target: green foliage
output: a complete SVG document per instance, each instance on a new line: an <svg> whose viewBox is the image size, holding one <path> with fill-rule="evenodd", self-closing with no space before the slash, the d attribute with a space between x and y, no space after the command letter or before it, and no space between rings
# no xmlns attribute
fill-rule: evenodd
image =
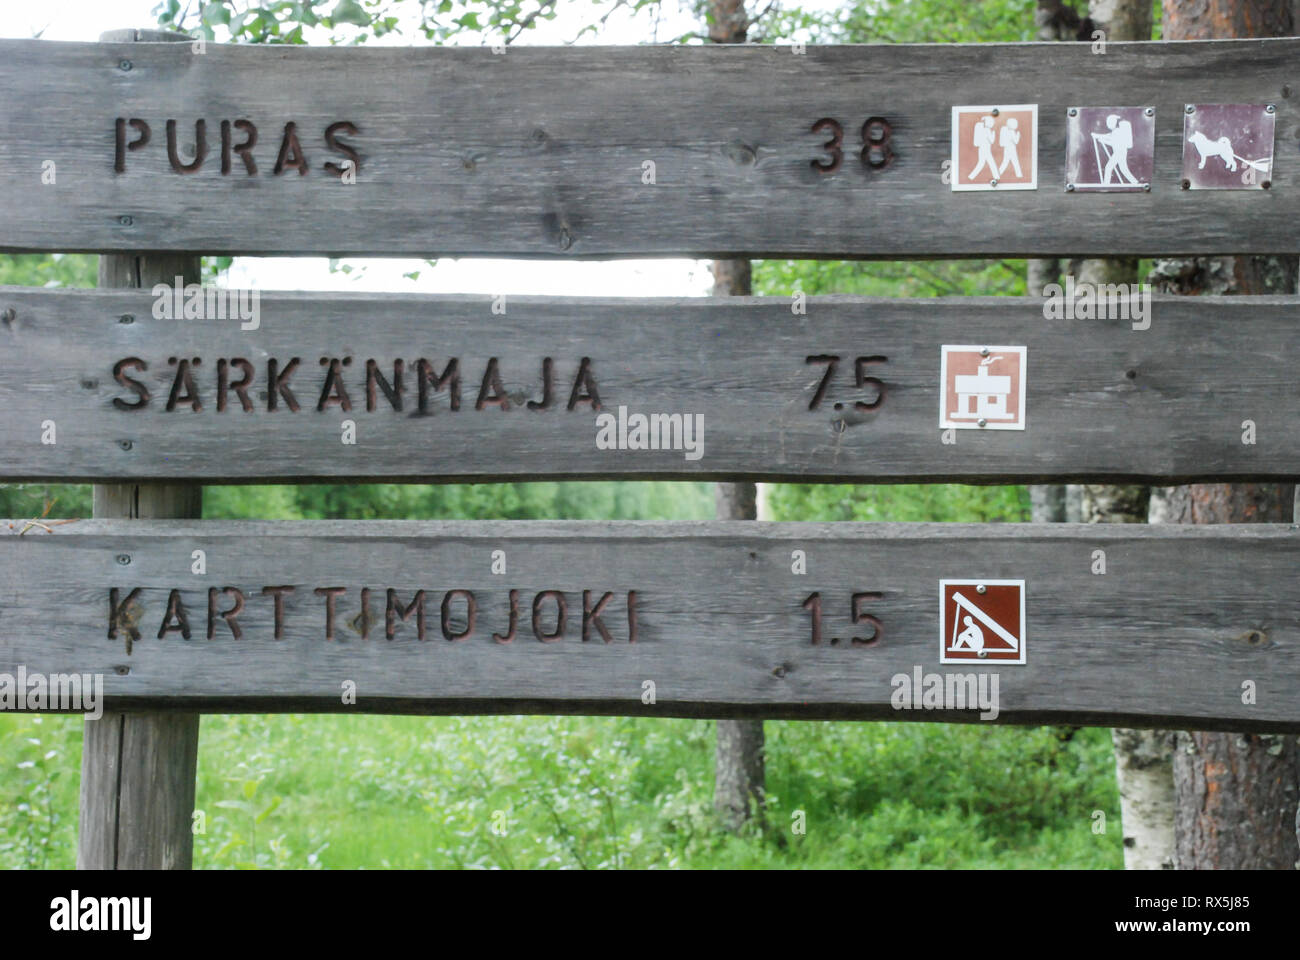
<svg viewBox="0 0 1300 960"><path fill-rule="evenodd" d="M92 288L97 285L98 257L92 255L38 254L0 255L0 285L40 287Z"/></svg>
<svg viewBox="0 0 1300 960"><path fill-rule="evenodd" d="M255 43L307 44L306 29L316 30L314 42L363 43L370 39L412 32L438 44L472 35L489 42L510 42L539 23L556 19L557 0L350 0L268 0L246 3L241 0L208 0L195 9L176 0L163 0L153 10L159 26L212 40ZM595 5L606 9L605 17L615 9L639 10L656 6L660 0L599 0ZM581 30L585 33L598 29L599 21Z"/></svg>
<svg viewBox="0 0 1300 960"><path fill-rule="evenodd" d="M204 831L195 836L195 865L201 868L515 867L536 868L822 867L1120 868L1122 851L1109 736L1105 729L1022 728L916 723L768 722L768 807L765 826L734 837L718 829L712 810L714 725L704 720L549 717L409 717L236 715L203 717L195 808L203 812ZM11 775L0 779L0 867L72 867L74 860L81 717L0 715L0 756ZM1107 833L1092 833L1094 810L1106 814ZM804 836L790 829L797 810L808 824Z"/></svg>
<svg viewBox="0 0 1300 960"><path fill-rule="evenodd" d="M204 516L209 518L316 519L704 519L713 515L711 486L701 483L631 482L604 481L426 485L394 484L206 487L204 494Z"/></svg>
<svg viewBox="0 0 1300 960"><path fill-rule="evenodd" d="M253 485L249 486L207 486L203 492L203 517L207 519L253 519L274 520L303 519L304 515L297 495L299 488L277 485Z"/></svg>
<svg viewBox="0 0 1300 960"><path fill-rule="evenodd" d="M1024 486L976 486L951 484L897 485L846 485L776 484L769 489L768 502L772 520L875 521L1025 522L1031 518L1028 491Z"/></svg>
<svg viewBox="0 0 1300 960"><path fill-rule="evenodd" d="M841 14L840 23L842 42L882 42L895 43L918 42L954 43L1030 41L1034 39L1034 0L867 0L853 0Z"/></svg>
<svg viewBox="0 0 1300 960"><path fill-rule="evenodd" d="M81 726L81 718L0 713L0 832L0 868L15 869L71 868L75 863L75 838L78 804L78 778Z"/></svg>
<svg viewBox="0 0 1300 960"><path fill-rule="evenodd" d="M81 518L91 516L91 486L87 484L0 484L0 517L20 519L61 518ZM39 531L33 530L28 533L33 535Z"/></svg>
<svg viewBox="0 0 1300 960"><path fill-rule="evenodd" d="M754 294L786 297L799 290L809 294L836 294L870 296L908 297L1024 295L1026 291L1026 263L1022 260L970 261L906 261L890 262L765 260L755 262L753 270Z"/></svg>

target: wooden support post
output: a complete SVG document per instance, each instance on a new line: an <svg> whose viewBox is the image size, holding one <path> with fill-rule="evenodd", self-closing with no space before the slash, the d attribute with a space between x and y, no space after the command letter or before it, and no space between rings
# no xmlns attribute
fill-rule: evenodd
<svg viewBox="0 0 1300 960"><path fill-rule="evenodd" d="M77 869L189 869L192 865L192 829L199 729L199 714L105 712L99 720L86 720L83 749ZM93 516L99 518L195 518L201 516L202 486L197 484L112 484L93 487ZM200 259L196 256L175 254L103 256L99 263L99 287L146 288L182 277L185 284L200 282ZM157 31L120 30L102 34L102 42L173 41L190 40L182 35Z"/></svg>
<svg viewBox="0 0 1300 960"><path fill-rule="evenodd" d="M725 827L735 833L752 819L763 820L765 789L765 733L762 719L720 719L716 720L715 781L714 807ZM757 520L757 485L752 482L716 483L715 490L716 517L721 520ZM719 296L747 296L752 294L752 268L749 260L716 260L712 267L715 280L713 294ZM714 8L715 17L729 18L744 17L743 4L724 4Z"/></svg>

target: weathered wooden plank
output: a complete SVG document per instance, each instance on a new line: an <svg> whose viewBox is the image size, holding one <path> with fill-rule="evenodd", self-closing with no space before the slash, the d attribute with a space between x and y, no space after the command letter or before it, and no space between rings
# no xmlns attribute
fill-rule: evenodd
<svg viewBox="0 0 1300 960"><path fill-rule="evenodd" d="M0 289L0 477L28 480L481 480L527 477L639 477L780 480L956 480L963 481L1288 479L1300 474L1300 390L1293 369L1300 346L1295 297L1155 298L1143 320L1044 320L1042 300L1005 298L914 300L811 298L800 315L783 299L717 298L636 300L266 294L260 302L260 328L244 331L239 320L156 320L149 292L60 291ZM945 445L938 418L940 345L975 341L1027 347L1027 430L957 430ZM702 416L703 450L597 449L598 418L625 408L631 413ZM368 361L392 385L395 360L403 361L403 407L396 411L378 379L367 391ZM435 381L456 357L460 408L452 411L452 379L429 384L420 414L420 358ZM855 386L858 357L876 358L861 371L884 382L883 401L875 409L857 410L881 396L876 385ZM286 385L299 409L269 384L272 361L280 375L298 358ZM343 406L321 358L332 359L352 409ZM248 372L247 411L233 386L221 402L219 383L237 384ZM507 404L485 379L494 357ZM118 407L141 402L131 380L148 389L151 399L139 410ZM816 395L830 367L827 356L840 357L820 402ZM344 444L343 421L355 423L355 444ZM546 358L552 360L549 408L544 387ZM202 409L189 400L182 360Z"/></svg>
<svg viewBox="0 0 1300 960"><path fill-rule="evenodd" d="M109 707L274 712L564 713L974 720L970 710L896 711L890 706L896 674L971 673L998 676L1000 721L1300 730L1300 591L1295 574L1300 535L1293 525L1220 526L699 523L295 522L95 521L0 537L0 673L102 673ZM1026 580L1026 663L939 664L938 580L988 577ZM882 626L875 644L855 645L872 627L850 621L853 595ZM823 642L813 645L807 597L820 595ZM591 609L610 593L599 624L589 619L584 642L584 590ZM549 643L537 638L556 633L558 595L568 607L562 635ZM238 640L223 616L243 595ZM117 636L110 634L110 595L117 590ZM414 600L424 590L424 641ZM794 551L804 551L807 574L796 574ZM204 550L205 574L193 574L197 550ZM513 591L517 610L511 643L510 609ZM216 599L209 638L209 589ZM468 593L477 610L467 627ZM650 681L656 702L642 703ZM332 640L326 607L334 603ZM190 639L179 629L183 609Z"/></svg>
<svg viewBox="0 0 1300 960"><path fill-rule="evenodd" d="M786 46L575 48L424 48L208 46L198 54L188 45L0 41L0 182L0 249L121 251L171 248L233 254L499 255L567 258L645 255L877 257L1293 252L1299 207L1296 113L1289 93L1300 88L1300 39L1181 43L1108 43L1102 56L1088 44L877 45L792 48ZM1268 191L1182 191L1183 107L1189 103L1274 103L1277 108L1276 164ZM1039 189L955 194L942 177L950 151L952 105L996 103L1039 105ZM1066 110L1078 105L1152 105L1156 111L1155 174L1150 194L1065 193ZM887 120L893 160L879 170L860 160L862 127L871 117ZM825 118L843 127L843 161L833 173L813 169L831 133L811 129ZM197 120L205 121L206 158L195 172L174 172L167 148L167 121L175 120L176 167L193 162ZM349 158L325 138L354 148L359 164L354 185L324 167ZM138 119L150 127L149 144L116 157L118 119L127 144L139 139ZM242 120L257 128L251 176L238 149L249 138ZM290 122L301 149L280 154ZM55 164L56 182L43 185L46 162ZM655 183L642 182L651 161Z"/></svg>

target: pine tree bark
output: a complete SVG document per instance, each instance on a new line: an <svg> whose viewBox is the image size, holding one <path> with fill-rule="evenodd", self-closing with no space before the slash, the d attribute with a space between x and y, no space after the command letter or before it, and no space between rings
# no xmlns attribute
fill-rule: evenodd
<svg viewBox="0 0 1300 960"><path fill-rule="evenodd" d="M1174 758L1174 775L1177 805L1175 820L1175 861L1178 869L1294 869L1300 856L1297 820L1300 766L1295 736L1183 732L1178 734ZM1287 522L1293 517L1295 493L1293 484L1204 484L1169 489L1156 498L1152 511L1178 523ZM1158 261L1151 278L1161 291L1184 294L1233 293L1295 293L1300 262L1296 256L1277 257L1223 257ZM1163 0L1163 36L1170 40L1217 39L1293 35L1296 27L1295 5L1289 0Z"/></svg>

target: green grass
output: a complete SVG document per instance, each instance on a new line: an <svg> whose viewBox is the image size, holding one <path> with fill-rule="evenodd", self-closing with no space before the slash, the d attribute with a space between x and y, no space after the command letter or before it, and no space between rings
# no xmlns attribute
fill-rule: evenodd
<svg viewBox="0 0 1300 960"><path fill-rule="evenodd" d="M195 841L195 866L210 868L320 867L737 868L760 867L885 868L1077 867L1122 867L1117 800L1108 730L931 724L767 722L769 803L765 827L735 838L717 829L711 809L714 733L708 721L546 717L248 716L205 716L201 736L197 807L207 822ZM73 867L82 720L77 717L3 715L0 729L0 867ZM1111 828L1101 835L1092 829L1099 809ZM806 833L792 831L795 811L802 811Z"/></svg>

